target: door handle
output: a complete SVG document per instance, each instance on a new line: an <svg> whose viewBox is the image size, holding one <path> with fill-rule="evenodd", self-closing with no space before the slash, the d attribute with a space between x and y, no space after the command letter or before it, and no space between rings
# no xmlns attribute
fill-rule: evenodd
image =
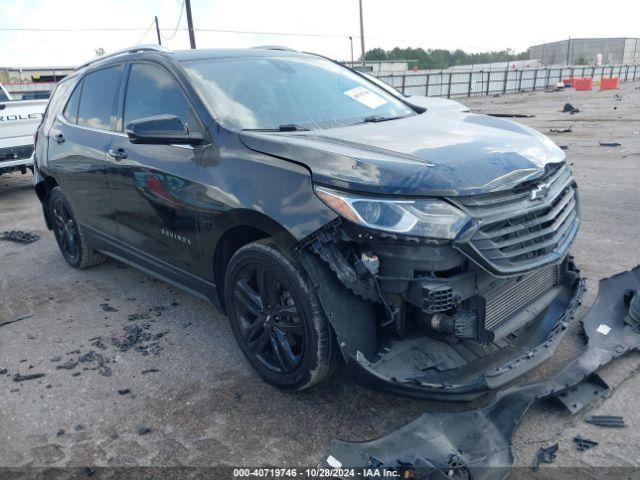
<svg viewBox="0 0 640 480"><path fill-rule="evenodd" d="M54 139L58 145L63 143L65 142L65 138L63 134L61 133L60 133L56 135L55 134Z"/></svg>
<svg viewBox="0 0 640 480"><path fill-rule="evenodd" d="M122 148L117 148L119 149L109 149L107 153L110 157L114 158L117 161L128 158L127 157L127 155L126 151Z"/></svg>

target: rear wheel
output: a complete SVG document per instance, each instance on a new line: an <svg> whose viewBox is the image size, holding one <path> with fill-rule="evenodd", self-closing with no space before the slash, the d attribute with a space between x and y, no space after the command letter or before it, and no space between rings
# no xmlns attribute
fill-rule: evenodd
<svg viewBox="0 0 640 480"><path fill-rule="evenodd" d="M73 267L82 269L99 264L105 261L104 255L90 248L87 244L80 225L76 221L74 213L68 201L59 187L55 187L50 193L47 201L49 216L58 245L61 252L66 261Z"/></svg>
<svg viewBox="0 0 640 480"><path fill-rule="evenodd" d="M333 332L321 306L314 288L308 276L294 256L274 242L263 240L243 247L233 256L227 270L225 285L225 302L233 331L243 352L256 371L268 382L282 388L301 390L325 379L334 371L338 363L339 355Z"/></svg>

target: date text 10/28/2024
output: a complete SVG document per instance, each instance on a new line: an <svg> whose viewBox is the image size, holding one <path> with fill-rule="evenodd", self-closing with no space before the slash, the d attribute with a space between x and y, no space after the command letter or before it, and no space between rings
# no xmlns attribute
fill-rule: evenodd
<svg viewBox="0 0 640 480"><path fill-rule="evenodd" d="M249 478L280 479L284 480L291 479L298 479L309 480L313 479L360 478L364 479L377 478L413 478L410 476L406 477L397 471L380 468L319 468L237 468L233 469L233 474L234 478Z"/></svg>

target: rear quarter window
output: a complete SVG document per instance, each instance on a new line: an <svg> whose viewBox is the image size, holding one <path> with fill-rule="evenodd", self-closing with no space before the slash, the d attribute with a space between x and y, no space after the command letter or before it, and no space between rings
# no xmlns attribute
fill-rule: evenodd
<svg viewBox="0 0 640 480"><path fill-rule="evenodd" d="M77 124L78 111L80 100L80 96L82 88L82 82L80 82L73 91L67 103L63 113L64 118L69 122L73 124Z"/></svg>
<svg viewBox="0 0 640 480"><path fill-rule="evenodd" d="M43 124L44 132L48 135L49 131L53 124L56 117L67 101L70 93L77 82L73 79L71 79L60 82L57 86L48 104L44 117Z"/></svg>

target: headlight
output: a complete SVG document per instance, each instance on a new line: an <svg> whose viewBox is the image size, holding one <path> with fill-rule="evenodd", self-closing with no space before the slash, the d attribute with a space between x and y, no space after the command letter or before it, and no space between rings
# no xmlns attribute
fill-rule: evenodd
<svg viewBox="0 0 640 480"><path fill-rule="evenodd" d="M443 201L435 199L425 199L411 200L401 199L395 200L366 197L342 192L322 187L315 187L316 194L331 208L343 217L353 222L366 227L400 234L449 240L454 239L471 218L457 208Z"/></svg>

